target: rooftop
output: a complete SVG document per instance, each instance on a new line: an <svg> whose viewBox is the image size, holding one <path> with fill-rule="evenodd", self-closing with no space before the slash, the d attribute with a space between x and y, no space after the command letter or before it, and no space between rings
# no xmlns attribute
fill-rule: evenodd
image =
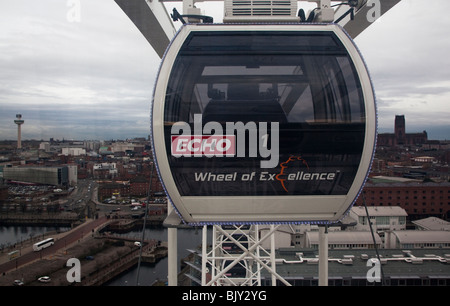
<svg viewBox="0 0 450 306"><path fill-rule="evenodd" d="M377 183L403 183L418 182L422 182L422 180L413 179L400 177L382 176L374 176L369 179L370 182Z"/></svg>
<svg viewBox="0 0 450 306"><path fill-rule="evenodd" d="M372 177L367 180L365 187L378 187L376 188L383 187L381 188L390 187L441 187L445 186L446 187L450 186L450 182L444 181L446 182L423 182L423 180L410 179L406 178L394 177L380 176Z"/></svg>
<svg viewBox="0 0 450 306"><path fill-rule="evenodd" d="M450 279L450 249L416 249L412 250L386 249L379 249L381 259L383 272L385 278L390 279ZM376 258L376 252L372 249L354 249L350 250L329 250L329 279L366 279L367 273L370 267L367 267L367 263L370 258ZM288 280L291 279L318 279L318 251L310 249L298 249L290 248L278 250L276 256L278 263L276 267L277 272ZM269 273L263 269L263 273L266 279L270 279Z"/></svg>
<svg viewBox="0 0 450 306"><path fill-rule="evenodd" d="M423 219L412 221L412 223L421 228L427 230L433 230L450 231L450 222L448 222L442 219L434 217L429 217Z"/></svg>
<svg viewBox="0 0 450 306"><path fill-rule="evenodd" d="M354 244L369 244L373 245L373 241L372 237L371 232L367 231L329 231L327 237L328 235L328 244L347 244L349 243ZM306 234L311 244L319 244L319 232L315 231L307 232ZM382 242L378 234L374 233L377 244L381 244Z"/></svg>
<svg viewBox="0 0 450 306"><path fill-rule="evenodd" d="M412 244L417 243L415 244L426 243L450 243L450 231L433 231L429 230L425 231L413 230L404 230L400 231L393 231L392 233L397 237L398 241L402 244Z"/></svg>
<svg viewBox="0 0 450 306"><path fill-rule="evenodd" d="M367 207L369 214L369 216L373 217L382 216L407 216L405 209L404 209L399 206L369 206L371 207ZM366 212L365 207L361 206L353 206L351 209L351 213L356 214L354 215L365 217L367 216Z"/></svg>

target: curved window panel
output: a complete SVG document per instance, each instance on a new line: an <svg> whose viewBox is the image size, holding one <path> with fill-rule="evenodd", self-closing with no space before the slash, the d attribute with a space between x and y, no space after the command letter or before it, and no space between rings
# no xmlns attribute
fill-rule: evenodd
<svg viewBox="0 0 450 306"><path fill-rule="evenodd" d="M268 31L202 32L190 32L182 45L172 67L166 90L164 112L164 134L167 156L174 181L181 196L319 195L345 195L351 187L360 163L364 146L366 117L362 88L354 64L346 49L333 32L312 32L296 31L276 32ZM209 150L219 143L224 155ZM177 138L178 135L191 135L191 138Z"/></svg>

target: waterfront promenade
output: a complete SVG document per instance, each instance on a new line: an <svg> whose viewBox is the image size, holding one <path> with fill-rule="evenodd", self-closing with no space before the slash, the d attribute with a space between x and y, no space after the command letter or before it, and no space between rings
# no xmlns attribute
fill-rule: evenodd
<svg viewBox="0 0 450 306"><path fill-rule="evenodd" d="M75 242L80 241L88 235L90 235L97 229L105 224L109 220L104 216L94 220L88 218L84 223L69 231L45 237L46 239L51 237L55 239L55 244L48 248L42 250L38 252L34 252L32 247L36 240L24 242L21 246L17 245L18 248L14 249L19 251L21 255L15 259L10 259L8 253L14 250L6 251L0 254L0 277L9 271L30 263L36 260L50 256L63 249L70 247Z"/></svg>

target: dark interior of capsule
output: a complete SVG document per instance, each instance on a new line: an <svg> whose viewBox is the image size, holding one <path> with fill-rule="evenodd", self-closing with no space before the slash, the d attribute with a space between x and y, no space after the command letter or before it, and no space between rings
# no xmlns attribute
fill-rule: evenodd
<svg viewBox="0 0 450 306"><path fill-rule="evenodd" d="M309 171L320 173L338 173L333 181L306 181L292 182L288 194L345 194L352 184L361 159L365 136L365 108L361 84L354 65L347 51L332 34L309 35L303 36L290 33L282 37L273 34L255 33L237 35L238 46L233 47L235 36L229 33L222 35L201 33L200 39L196 40L195 34L187 40L175 60L168 82L164 112L166 149L173 176L181 194L198 195L229 195L231 189L234 195L269 194L286 194L278 181L249 185L230 182L226 191L220 182L195 181L192 177L195 171L205 173L209 171L244 174L260 170L260 157L252 158L248 156L241 158L175 157L171 155L171 126L178 121L187 122L194 132L194 114L201 114L203 125L212 121L221 123L225 132L226 122L279 122L279 164L293 156L301 156L308 163ZM279 169L271 169L275 174Z"/></svg>
<svg viewBox="0 0 450 306"><path fill-rule="evenodd" d="M344 152L361 152L365 124L364 105L360 86L354 67L347 56L339 54L335 56L327 54L315 55L257 55L253 56L237 54L224 56L209 55L201 57L193 56L180 56L177 60L175 68L180 70L172 72L167 94L165 118L167 123L182 121L193 123L193 114L202 114L204 123L211 121L221 122L224 126L226 122L280 122L280 150L301 146L301 151Z"/></svg>

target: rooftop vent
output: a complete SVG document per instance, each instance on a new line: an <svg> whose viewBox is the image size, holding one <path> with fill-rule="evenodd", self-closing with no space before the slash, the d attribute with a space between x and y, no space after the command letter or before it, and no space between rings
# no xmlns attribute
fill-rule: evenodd
<svg viewBox="0 0 450 306"><path fill-rule="evenodd" d="M351 258L346 258L338 260L338 262L344 265L353 265L353 259Z"/></svg>
<svg viewBox="0 0 450 306"><path fill-rule="evenodd" d="M299 22L299 17L297 17L297 1L289 0L224 0L225 12L223 21L227 23L240 22Z"/></svg>

